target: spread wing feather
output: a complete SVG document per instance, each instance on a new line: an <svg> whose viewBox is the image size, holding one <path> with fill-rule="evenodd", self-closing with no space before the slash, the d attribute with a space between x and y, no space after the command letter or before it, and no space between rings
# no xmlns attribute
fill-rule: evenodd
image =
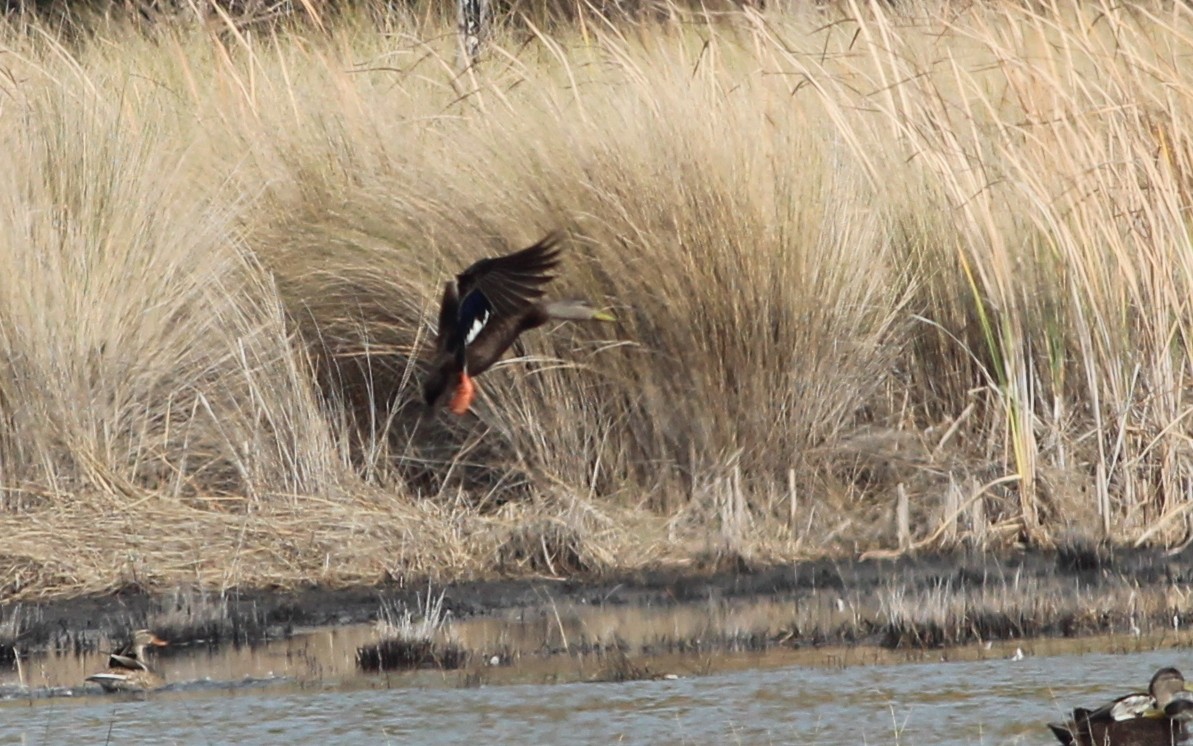
<svg viewBox="0 0 1193 746"><path fill-rule="evenodd" d="M552 271L559 263L560 250L557 245L560 238L559 233L551 233L539 242L523 250L501 257L483 259L473 264L457 276L457 284L461 305L465 304L470 294L479 293L484 297L494 314L500 317L510 316L524 311L527 306L543 296L543 286L553 279ZM461 325L466 327L471 320L460 319Z"/></svg>
<svg viewBox="0 0 1193 746"><path fill-rule="evenodd" d="M464 349L478 340L489 337L497 330L516 329L516 323L510 323L522 315L544 295L543 287L554 278L552 272L560 262L559 233L554 231L532 246L504 256L483 259L474 263L446 284L440 308L436 348L441 355L452 349L463 355Z"/></svg>
<svg viewBox="0 0 1193 746"><path fill-rule="evenodd" d="M449 387L455 386L459 375L466 372L475 376L483 372L499 359L522 331L544 323L539 301L544 294L544 286L554 278L553 272L560 263L560 233L554 231L532 246L504 256L487 258L477 261L446 283L439 311L439 325L435 342L436 356L432 373L423 382L423 398L430 404L438 400Z"/></svg>

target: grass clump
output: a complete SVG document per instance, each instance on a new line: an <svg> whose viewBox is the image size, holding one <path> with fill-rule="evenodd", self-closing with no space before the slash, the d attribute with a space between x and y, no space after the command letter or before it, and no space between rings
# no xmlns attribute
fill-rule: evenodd
<svg viewBox="0 0 1193 746"><path fill-rule="evenodd" d="M1173 545L1189 537L1190 288L1189 235L1191 71L1170 61L1188 55L1193 18L1183 4L975 4L961 8L925 0L895 7L846 3L708 14L677 7L616 21L560 16L548 33L512 23L499 29L482 64L460 73L449 19L364 6L311 25L105 21L69 38L27 16L0 24L0 146L10 157L0 196L0 522L5 599L138 588L333 585L515 573L570 574L698 562L711 550L744 566L797 557L1054 543L1058 537ZM421 410L416 387L442 280L480 256L527 243L556 226L569 232L565 273L551 290L616 308L616 330L563 326L527 336L511 359L484 376L476 415L459 421Z"/></svg>
<svg viewBox="0 0 1193 746"><path fill-rule="evenodd" d="M363 646L357 650L357 664L362 670L371 672L413 670L428 668L447 670L460 669L468 663L469 652L449 638L449 616L443 608L444 592L435 599L429 590L417 621L410 608L397 609L384 603L381 608L381 618L377 625L381 640L374 644Z"/></svg>

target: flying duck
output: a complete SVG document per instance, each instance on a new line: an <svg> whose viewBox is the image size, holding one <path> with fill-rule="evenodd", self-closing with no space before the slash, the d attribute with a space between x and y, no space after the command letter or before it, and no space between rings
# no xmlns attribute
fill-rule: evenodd
<svg viewBox="0 0 1193 746"><path fill-rule="evenodd" d="M451 412L461 416L468 411L476 395L474 379L496 363L522 332L541 326L551 320L597 321L613 322L615 317L580 300L543 301L544 287L554 276L552 272L560 262L559 233L551 233L530 247L504 256L482 259L445 283L431 369L423 384L424 402L433 408L446 399Z"/></svg>

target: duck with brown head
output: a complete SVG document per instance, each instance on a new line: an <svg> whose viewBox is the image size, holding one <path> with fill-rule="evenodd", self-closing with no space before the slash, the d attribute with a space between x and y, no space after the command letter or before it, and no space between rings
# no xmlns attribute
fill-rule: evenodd
<svg viewBox="0 0 1193 746"><path fill-rule="evenodd" d="M132 641L109 655L107 670L87 677L86 681L99 684L107 692L126 691L144 691L159 687L165 683L163 678L150 668L146 659L145 650L151 646L158 647L167 645L167 642L159 638L150 631L144 629L135 631Z"/></svg>

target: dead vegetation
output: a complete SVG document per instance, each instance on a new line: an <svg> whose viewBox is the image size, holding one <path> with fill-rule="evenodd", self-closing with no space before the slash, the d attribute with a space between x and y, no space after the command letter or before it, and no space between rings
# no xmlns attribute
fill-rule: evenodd
<svg viewBox="0 0 1193 746"><path fill-rule="evenodd" d="M861 646L917 656L929 651L955 650L944 655L1006 656L1015 642L1044 638L1066 639L1099 636L1113 646L1163 647L1187 643L1193 612L1186 586L1151 584L1141 589L1131 577L1112 572L1093 585L1075 576L1011 572L998 578L975 573L972 566L950 575L916 580L893 571L891 581L881 587L846 583L842 587L806 590L789 597L708 598L681 604L581 604L552 599L542 607L507 616L503 626L490 618L475 620L489 631L469 634L467 621L459 638L442 634L442 612L417 612L384 634L394 663L383 669L376 663L381 645L360 649L361 666L369 670L398 670L441 665L433 651L447 638L456 642L450 661L471 661L475 668L460 678L461 686L479 685L490 666L563 656L573 659L582 680L612 682L673 678L673 674L693 671L714 655ZM496 639L503 640L500 656L490 652Z"/></svg>
<svg viewBox="0 0 1193 746"><path fill-rule="evenodd" d="M357 665L363 670L372 672L414 670L429 668L452 670L465 667L471 654L451 638L450 619L443 607L443 592L436 598L429 589L419 609L398 608L390 604L382 604L381 617L377 625L380 640L376 643L360 647L357 651Z"/></svg>
<svg viewBox="0 0 1193 746"><path fill-rule="evenodd" d="M170 593L162 594L148 613L146 621L132 620L133 628L150 628L159 636L169 641L174 650L190 645L214 647L226 644L237 645L254 644L268 638L271 628L278 626L263 611L252 604L240 602L235 594L219 593L189 587L175 589ZM287 635L290 629L284 628L280 631Z"/></svg>
<svg viewBox="0 0 1193 746"><path fill-rule="evenodd" d="M4 600L193 584L214 593L238 586L348 585L418 577L600 573L670 563L744 567L783 558L1052 544L1071 535L1118 543L1175 545L1187 540L1193 463L1186 424L1190 406L1189 118L1193 73L1187 65L1193 17L1183 4L924 3L817 5L710 16L672 6L664 19L506 28L485 63L460 76L445 19L386 11L346 12L320 28L160 23L152 30L110 18L84 38L55 36L24 16L0 27L0 146L9 156L0 196L0 589ZM527 336L515 357L484 376L476 415L459 421L420 410L416 385L441 280L480 255L529 242L556 226L569 231L567 266L554 291L610 304L621 320L615 330L562 327Z"/></svg>
<svg viewBox="0 0 1193 746"><path fill-rule="evenodd" d="M1100 634L1161 635L1168 633L1175 635L1188 628L1193 618L1186 604L1163 592L1142 593L1130 587L1089 591L1075 590L1058 594L1032 580L1021 587L1010 585L993 593L984 590L976 594L953 588L947 582L926 591L909 592L905 589L890 589L882 600L882 623L876 626L881 635L881 645L888 648L929 649L1000 640L1019 640L1046 637L1076 637Z"/></svg>
<svg viewBox="0 0 1193 746"><path fill-rule="evenodd" d="M650 680L665 680L680 678L675 674L655 672L649 663L633 660L622 650L618 649L611 654L592 680L598 682L622 683L631 681Z"/></svg>

